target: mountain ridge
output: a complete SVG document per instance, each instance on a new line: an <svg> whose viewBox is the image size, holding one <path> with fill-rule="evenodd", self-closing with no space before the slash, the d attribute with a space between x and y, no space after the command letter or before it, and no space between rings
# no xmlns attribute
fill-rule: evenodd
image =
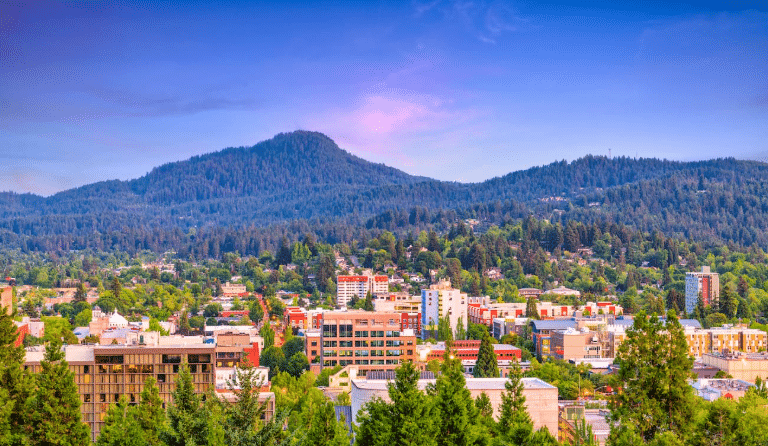
<svg viewBox="0 0 768 446"><path fill-rule="evenodd" d="M17 244L25 240L39 240L47 247L49 237L57 240L67 246L66 235L86 242L89 236L121 238L126 234L144 234L154 231L189 231L195 228L250 227L302 220L357 224L391 211L402 222L402 214L418 208L430 212L451 211L456 219L481 205L498 210L507 209L507 217L518 217L530 213L549 218L614 221L684 237L706 234L740 243L758 243L768 247L768 236L759 233L760 224L768 225L768 204L762 196L768 196L768 165L754 161L741 161L731 158L694 162L620 157L586 156L573 161L561 161L514 172L477 183L457 183L410 175L393 167L370 162L341 149L329 137L317 132L298 131L280 134L249 147L233 147L158 166L141 177L125 181L115 180L93 183L45 197L28 194L0 193L0 245ZM707 192L700 194L700 188L708 188L721 207L713 206ZM688 208L698 213L692 217L685 214ZM406 218L408 222L424 219Z"/></svg>

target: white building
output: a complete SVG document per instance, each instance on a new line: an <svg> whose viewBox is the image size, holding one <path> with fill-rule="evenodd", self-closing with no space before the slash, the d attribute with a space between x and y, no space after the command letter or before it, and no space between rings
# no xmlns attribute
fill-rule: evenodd
<svg viewBox="0 0 768 446"><path fill-rule="evenodd" d="M431 287L427 290L422 290L422 338L426 339L435 333L438 328L439 320L447 316L450 322L451 330L455 332L461 322L465 330L468 325L468 296L457 289L451 287L450 281L445 280L429 286Z"/></svg>
<svg viewBox="0 0 768 446"><path fill-rule="evenodd" d="M361 299L365 299L369 291L374 297L378 295L386 295L389 290L389 278L385 275L337 275L337 306L346 307L349 301L356 296Z"/></svg>

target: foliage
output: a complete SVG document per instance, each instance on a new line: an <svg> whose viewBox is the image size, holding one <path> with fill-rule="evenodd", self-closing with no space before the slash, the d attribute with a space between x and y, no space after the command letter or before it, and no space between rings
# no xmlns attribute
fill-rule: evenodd
<svg viewBox="0 0 768 446"><path fill-rule="evenodd" d="M618 384L623 389L611 401L612 419L619 423L619 427L612 430L609 444L622 444L620 439L631 432L645 441L652 441L659 435L666 433L685 439L690 436L693 413L693 399L692 388L687 382L693 362L687 355L688 348L684 332L674 312L670 311L665 322L655 315L648 316L642 311L635 317L633 327L627 330L626 338L618 350L617 361L620 366L617 376Z"/></svg>

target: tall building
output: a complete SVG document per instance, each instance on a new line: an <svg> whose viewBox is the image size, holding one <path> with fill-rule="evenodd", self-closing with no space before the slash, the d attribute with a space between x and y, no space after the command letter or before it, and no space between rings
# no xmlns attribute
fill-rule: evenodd
<svg viewBox="0 0 768 446"><path fill-rule="evenodd" d="M422 289L422 338L426 339L431 336L435 336L438 329L439 320L447 316L449 318L451 330L455 332L461 322L465 330L468 325L468 296L457 289L451 287L450 281L441 281L436 284L430 285L429 289Z"/></svg>
<svg viewBox="0 0 768 446"><path fill-rule="evenodd" d="M686 273L685 290L685 309L687 313L692 313L695 309L700 299L705 307L717 304L720 292L719 281L719 274L711 272L709 266L702 266L701 272L690 272Z"/></svg>
<svg viewBox="0 0 768 446"><path fill-rule="evenodd" d="M385 313L358 311L341 311L339 312L324 312L313 316L313 324L317 324L319 330L308 330L306 338L306 351L310 361L324 367L344 366L354 364L363 372L374 370L393 370L404 361L415 361L417 357L416 346L416 337L413 329L402 329L404 315L400 313Z"/></svg>
<svg viewBox="0 0 768 446"><path fill-rule="evenodd" d="M339 275L337 278L337 306L346 307L349 301L355 296L364 300L370 290L372 296L388 294L389 288L388 289L389 278L385 275Z"/></svg>

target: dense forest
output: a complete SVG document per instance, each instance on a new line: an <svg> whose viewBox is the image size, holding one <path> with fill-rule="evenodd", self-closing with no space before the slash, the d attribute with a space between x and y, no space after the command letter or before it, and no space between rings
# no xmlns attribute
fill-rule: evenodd
<svg viewBox="0 0 768 446"><path fill-rule="evenodd" d="M161 252L168 249L214 253L232 251L257 254L260 250L274 248L284 235L294 240L307 232L331 243L374 237L383 230L403 232L424 229L445 230L460 219L477 219L489 225L532 215L565 225L570 219L587 223L621 223L646 232L657 230L674 237L768 247L768 235L760 229L768 226L768 164L728 159L684 163L653 159L612 158L589 156L571 162L561 161L473 184L445 182L410 175L384 165L371 163L346 152L323 134L300 131L280 135L251 147L232 148L161 166L136 180L100 182L45 197L28 194L0 193L0 246L31 251L63 251L83 249L139 251L146 249Z"/></svg>

